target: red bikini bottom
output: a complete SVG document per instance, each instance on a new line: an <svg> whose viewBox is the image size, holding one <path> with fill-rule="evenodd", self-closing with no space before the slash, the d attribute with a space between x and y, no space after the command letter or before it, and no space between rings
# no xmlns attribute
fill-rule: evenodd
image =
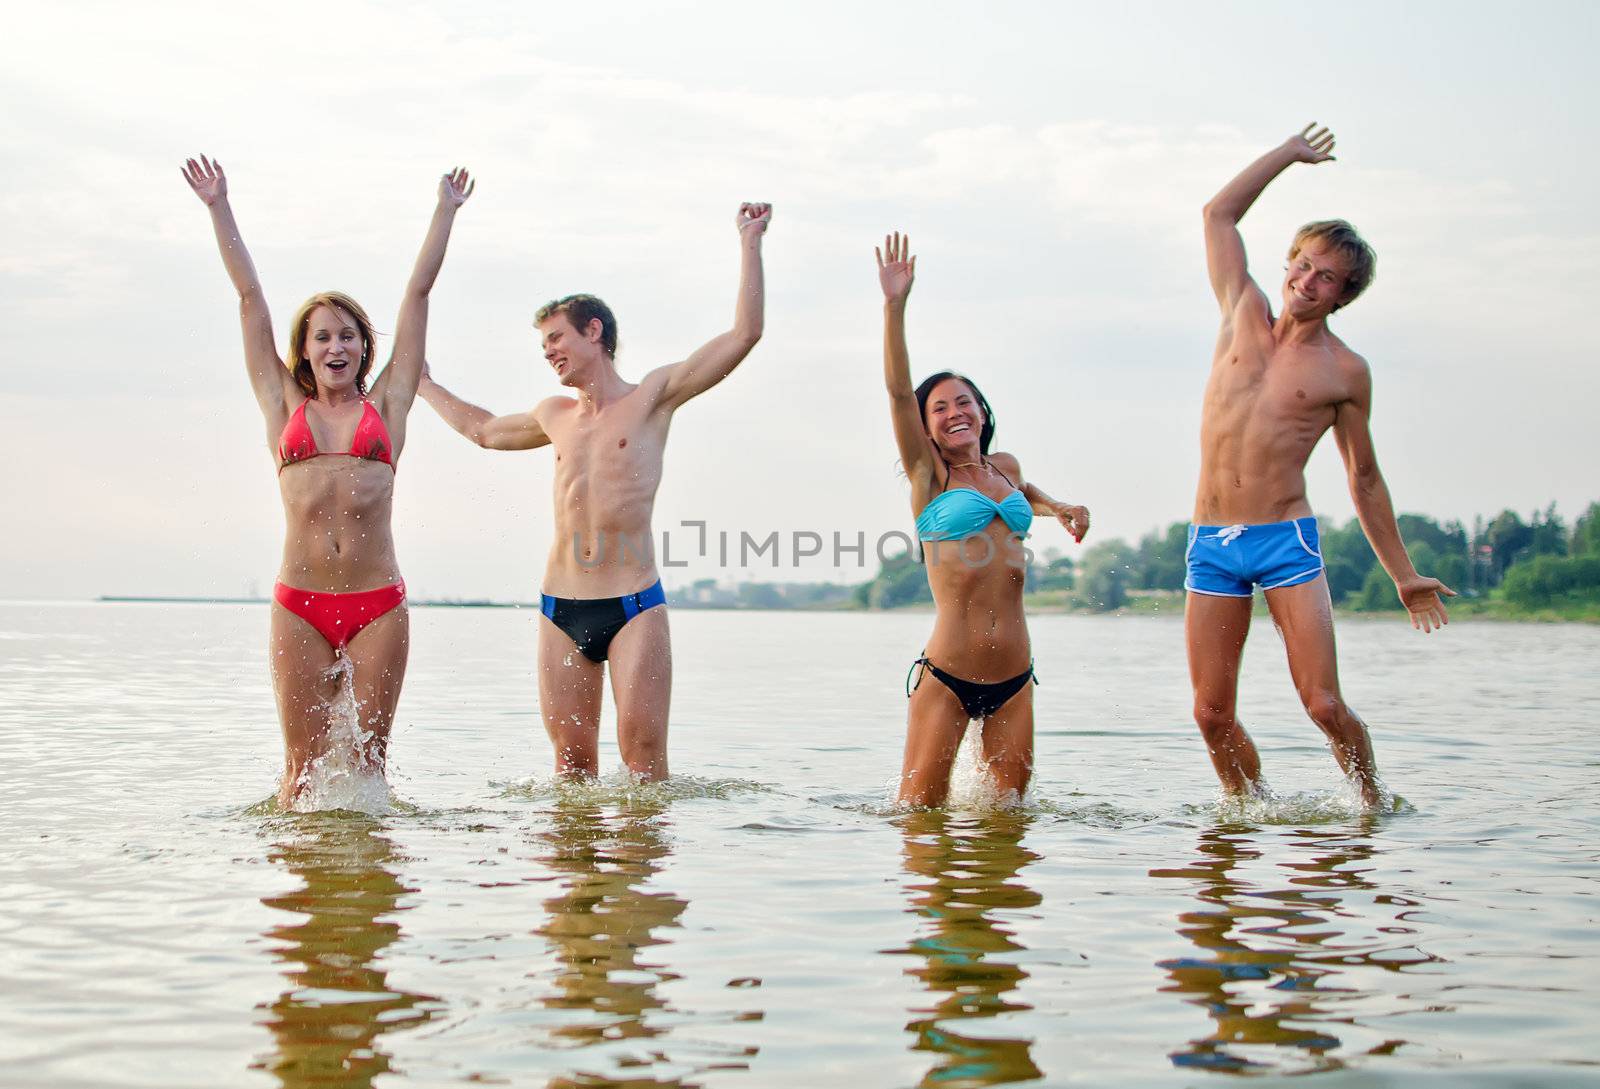
<svg viewBox="0 0 1600 1089"><path fill-rule="evenodd" d="M403 580L393 584L370 590L346 593L321 592L294 588L279 582L275 583L274 598L279 604L314 627L334 650L341 650L367 625L403 603L406 595Z"/></svg>

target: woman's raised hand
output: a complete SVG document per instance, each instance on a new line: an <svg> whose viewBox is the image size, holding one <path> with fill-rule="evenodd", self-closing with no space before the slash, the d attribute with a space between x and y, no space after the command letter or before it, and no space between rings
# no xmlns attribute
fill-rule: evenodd
<svg viewBox="0 0 1600 1089"><path fill-rule="evenodd" d="M914 280L915 268L915 257L911 255L909 247L909 236L902 236L898 231L887 237L882 248L875 247L880 283L887 303L903 303L908 296Z"/></svg>
<svg viewBox="0 0 1600 1089"><path fill-rule="evenodd" d="M183 176L202 203L209 207L221 200L225 200L227 195L227 182L221 164L202 156L197 160L192 158L188 160L182 169Z"/></svg>
<svg viewBox="0 0 1600 1089"><path fill-rule="evenodd" d="M446 203L453 207L460 207L471 195L475 187L475 181L471 179L467 170L463 168L457 168L442 176L439 188L439 198L442 203Z"/></svg>

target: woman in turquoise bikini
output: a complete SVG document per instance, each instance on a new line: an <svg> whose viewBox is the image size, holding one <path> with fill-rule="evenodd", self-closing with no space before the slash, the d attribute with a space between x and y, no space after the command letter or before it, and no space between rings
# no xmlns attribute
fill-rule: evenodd
<svg viewBox="0 0 1600 1089"><path fill-rule="evenodd" d="M995 415L970 378L943 371L912 387L905 333L905 308L916 270L907 239L895 233L876 254L885 301L884 364L896 442L911 486L913 511L937 613L934 630L913 668L903 769L898 798L903 805L934 806L945 802L953 762L968 720L982 719L982 754L998 788L1020 799L1032 771L1033 708L1031 651L1022 602L1026 561L1021 543L1036 513L1055 517L1080 542L1090 525L1087 508L1054 500L1025 479L1014 455L990 451Z"/></svg>

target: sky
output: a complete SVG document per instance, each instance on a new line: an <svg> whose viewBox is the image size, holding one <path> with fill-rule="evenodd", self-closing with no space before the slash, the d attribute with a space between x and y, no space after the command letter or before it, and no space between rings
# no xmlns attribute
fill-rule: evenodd
<svg viewBox="0 0 1600 1089"><path fill-rule="evenodd" d="M1587 329L1600 288L1600 230L1591 209L1600 156L1589 117L1599 89L1590 56L1600 16L1590 4L1344 4L810 3L785 12L732 4L351 3L6 5L0 60L0 426L10 449L1 480L0 598L258 594L271 587L284 539L274 460L242 366L236 307L204 210L178 175L185 157L220 157L279 332L305 296L330 287L353 294L389 330L443 171L466 165L480 185L459 216L431 309L428 356L441 383L496 412L521 411L559 390L540 355L532 314L548 298L589 290L618 313L625 378L677 360L731 324L739 261L734 216L740 201L772 201L765 339L729 380L677 413L655 516L674 553L665 579L860 581L875 573L874 542L911 524L881 381L881 303L871 249L887 230L909 231L920 261L907 319L914 375L949 368L972 373L996 409L997 441L1043 489L1092 509L1095 539L1136 537L1189 516L1198 466L1198 412L1218 320L1204 271L1199 208L1246 163L1314 119L1336 131L1338 162L1292 168L1267 191L1242 226L1254 273L1275 299L1286 242L1301 222L1338 215L1354 222L1380 254L1375 285L1332 326L1373 368L1373 437L1398 509L1447 520L1556 507L1569 521L1600 496L1600 369ZM414 598L532 598L550 545L551 453L479 451L417 402L397 478L395 530L402 571ZM1307 468L1313 508L1341 521L1354 513L1337 453L1326 439ZM739 565L737 540L776 533L781 547ZM1039 524L1034 548L1077 553L1060 527ZM833 557L832 535L868 549Z"/></svg>

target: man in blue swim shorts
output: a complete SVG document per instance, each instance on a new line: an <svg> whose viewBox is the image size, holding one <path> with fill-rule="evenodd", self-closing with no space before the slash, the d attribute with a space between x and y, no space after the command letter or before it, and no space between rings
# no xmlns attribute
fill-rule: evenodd
<svg viewBox="0 0 1600 1089"><path fill-rule="evenodd" d="M1371 377L1367 363L1328 329L1328 317L1366 289L1376 268L1374 251L1342 219L1311 223L1299 230L1291 243L1278 312L1249 274L1238 223L1269 183L1292 164L1330 162L1335 141L1330 131L1309 126L1248 166L1204 207L1208 273L1222 313L1222 325L1204 401L1201 427L1202 462L1187 556L1186 640L1194 694L1194 714L1225 792L1249 793L1261 783L1259 753L1236 717L1237 675L1252 612L1254 588L1261 587L1284 642L1292 677L1308 714L1328 737L1337 761L1368 807L1379 806L1381 792L1367 726L1344 702L1339 685L1329 596L1303 471L1315 443L1331 428L1346 467L1354 504L1368 540L1419 631L1430 632L1448 619L1440 597L1455 591L1415 571L1404 546L1370 435Z"/></svg>

